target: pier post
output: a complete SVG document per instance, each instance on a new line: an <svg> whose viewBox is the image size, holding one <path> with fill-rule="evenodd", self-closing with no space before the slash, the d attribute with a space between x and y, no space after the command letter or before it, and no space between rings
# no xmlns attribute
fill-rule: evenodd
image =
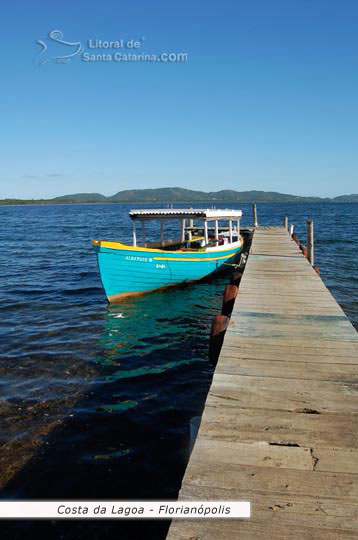
<svg viewBox="0 0 358 540"><path fill-rule="evenodd" d="M308 260L313 267L314 264L314 233L313 220L307 220L307 256Z"/></svg>
<svg viewBox="0 0 358 540"><path fill-rule="evenodd" d="M283 225L286 231L288 230L288 216L285 216L284 219L284 223Z"/></svg>
<svg viewBox="0 0 358 540"><path fill-rule="evenodd" d="M238 286L240 282L243 275L243 273L238 271L235 271L231 276L231 281L230 279L231 284L236 285Z"/></svg>
<svg viewBox="0 0 358 540"><path fill-rule="evenodd" d="M291 237L292 237L294 230L294 226L292 223L290 226L289 232Z"/></svg>
<svg viewBox="0 0 358 540"><path fill-rule="evenodd" d="M223 342L225 333L230 321L229 317L224 315L216 315L213 320L209 344L209 360L215 365L216 365L221 349Z"/></svg>
<svg viewBox="0 0 358 540"><path fill-rule="evenodd" d="M222 310L221 314L226 316L230 316L234 306L235 300L237 296L239 289L237 285L233 284L228 284L225 289L222 306Z"/></svg>
<svg viewBox="0 0 358 540"><path fill-rule="evenodd" d="M257 213L257 209L256 204L253 204L253 213L254 227L257 227L258 226Z"/></svg>

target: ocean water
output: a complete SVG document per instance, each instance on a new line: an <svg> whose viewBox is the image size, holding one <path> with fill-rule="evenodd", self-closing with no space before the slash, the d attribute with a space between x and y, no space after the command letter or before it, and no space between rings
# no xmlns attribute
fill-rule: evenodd
<svg viewBox="0 0 358 540"><path fill-rule="evenodd" d="M188 457L191 418L201 413L214 370L206 358L211 320L220 310L223 291L230 277L222 276L210 281L156 293L109 307L103 294L94 251L91 246L91 239L131 242L132 230L128 212L134 205L0 206L2 228L0 256L0 396L0 498L113 499L176 499ZM313 218L315 225L315 264L321 268L321 277L354 325L358 328L358 204L318 204L258 205L259 224L280 225L287 214L301 241L305 240L306 219ZM67 522L2 522L1 527L2 538L27 538L31 532L41 538L76 539L123 538L131 540L164 539L169 521L133 522ZM244 211L243 226L252 224L252 205L231 205ZM148 232L154 238L154 223Z"/></svg>

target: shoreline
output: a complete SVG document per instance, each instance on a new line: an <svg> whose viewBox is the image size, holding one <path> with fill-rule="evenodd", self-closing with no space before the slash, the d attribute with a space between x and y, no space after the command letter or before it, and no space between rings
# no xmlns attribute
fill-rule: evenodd
<svg viewBox="0 0 358 540"><path fill-rule="evenodd" d="M101 201L95 202L48 202L50 201L42 202L4 202L0 201L0 206L4 207L11 206L23 207L28 206L64 206L87 205L116 205L120 204L124 205L129 204L151 204L155 205L160 204L164 205L169 204L180 204L184 205L203 204L209 205L222 204L295 204L333 204L337 205L344 204L358 204L358 201L319 201L315 200L309 201L236 201L207 201L202 201L111 201L105 202Z"/></svg>

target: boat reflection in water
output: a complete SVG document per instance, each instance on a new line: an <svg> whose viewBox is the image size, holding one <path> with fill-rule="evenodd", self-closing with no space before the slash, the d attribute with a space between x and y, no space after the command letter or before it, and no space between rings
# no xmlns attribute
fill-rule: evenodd
<svg viewBox="0 0 358 540"><path fill-rule="evenodd" d="M102 351L99 366L106 388L106 401L100 405L103 410L120 411L135 409L141 414L153 416L155 410L160 416L160 411L177 409L188 412L187 429L191 418L200 412L212 374L212 368L207 359L210 323L221 303L223 290L227 280L227 276L206 282L199 282L192 286L185 286L151 294L109 306L107 310L103 332L98 344Z"/></svg>
<svg viewBox="0 0 358 540"><path fill-rule="evenodd" d="M223 288L228 278L220 278L209 282L201 282L191 286L186 285L131 299L121 303L108 306L105 318L104 328L99 343L103 353L100 362L106 373L106 380L129 379L163 373L176 367L198 361L206 364L209 329L212 316L216 313L222 299Z"/></svg>

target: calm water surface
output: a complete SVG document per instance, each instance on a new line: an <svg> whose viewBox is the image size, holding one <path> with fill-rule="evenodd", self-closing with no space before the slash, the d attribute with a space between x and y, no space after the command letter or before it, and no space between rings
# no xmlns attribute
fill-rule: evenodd
<svg viewBox="0 0 358 540"><path fill-rule="evenodd" d="M0 207L2 227L0 258L1 359L0 364L0 485L2 498L26 498L161 499L176 498L188 456L190 418L201 414L212 376L212 368L207 360L208 337L212 316L219 312L227 277L150 295L108 308L101 286L94 252L91 247L91 239L131 241L132 227L128 217L129 205L67 205L59 206ZM304 240L306 218L315 219L315 256L323 279L354 325L358 328L358 204L316 204L258 205L260 224L280 225L284 215L288 215L300 239ZM39 538L87 539L107 538L144 539L165 539L168 522L141 522L1 523L2 538L27 538L31 532ZM251 225L251 205L232 205L244 211L243 225ZM148 234L154 235L153 225Z"/></svg>

